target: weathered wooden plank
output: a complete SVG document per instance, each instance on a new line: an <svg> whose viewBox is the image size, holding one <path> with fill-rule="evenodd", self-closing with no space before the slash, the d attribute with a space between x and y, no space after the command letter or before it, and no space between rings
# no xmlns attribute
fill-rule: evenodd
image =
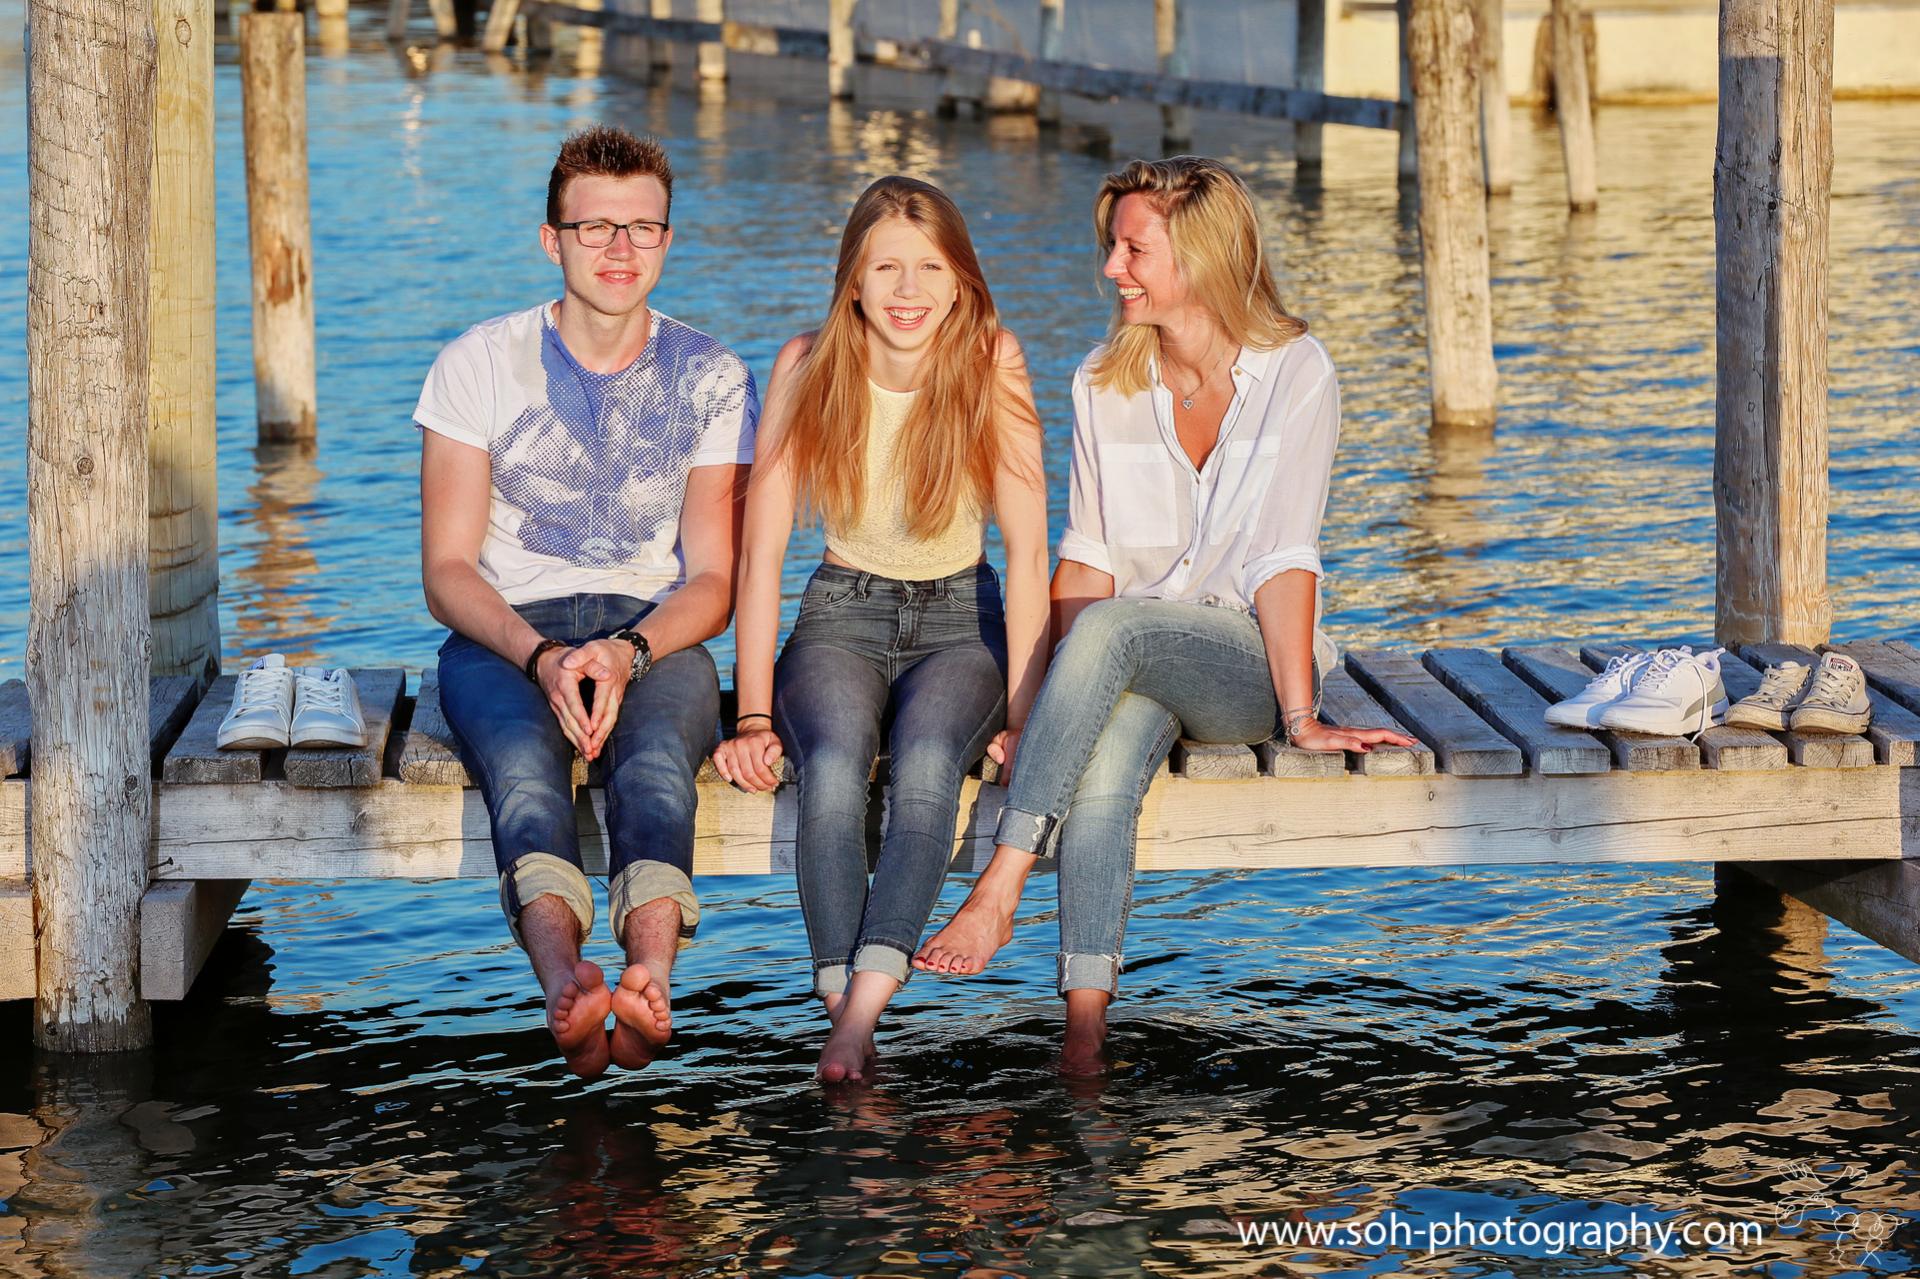
<svg viewBox="0 0 1920 1279"><path fill-rule="evenodd" d="M30 783L25 779L0 780L0 881L27 878L30 870L29 839L29 813Z"/></svg>
<svg viewBox="0 0 1920 1279"><path fill-rule="evenodd" d="M1321 692L1323 720L1342 727L1385 728L1410 736L1416 736L1360 687L1344 668L1331 671L1323 678ZM1353 771L1369 777L1425 776L1435 773L1435 762L1432 750L1422 743L1412 748L1384 745L1364 754L1348 753L1348 762Z"/></svg>
<svg viewBox="0 0 1920 1279"><path fill-rule="evenodd" d="M1912 711L1920 712L1920 652L1901 641L1862 641L1823 647L1854 658L1865 669L1870 686Z"/></svg>
<svg viewBox="0 0 1920 1279"><path fill-rule="evenodd" d="M150 885L143 897L141 908L141 997L150 1000L183 1000L249 885L249 880L201 880L161 881Z"/></svg>
<svg viewBox="0 0 1920 1279"><path fill-rule="evenodd" d="M1705 767L1717 770L1766 770L1787 768L1789 762L1786 745L1772 735L1759 730L1721 725L1710 728L1694 736ZM1627 651L1640 651L1634 646L1619 644L1583 645L1579 656L1596 672L1602 669L1611 658Z"/></svg>
<svg viewBox="0 0 1920 1279"><path fill-rule="evenodd" d="M1585 731L1548 724L1544 717L1547 703L1538 692L1505 666L1494 652L1474 649L1435 649L1425 654L1422 664L1476 713L1521 748L1531 770L1546 775L1608 772L1611 760L1609 749Z"/></svg>
<svg viewBox="0 0 1920 1279"><path fill-rule="evenodd" d="M593 27L612 33L680 43L719 44L730 50L793 58L824 60L829 56L829 36L824 29L660 17L603 10L591 10L545 0L523 0L519 8L529 19Z"/></svg>
<svg viewBox="0 0 1920 1279"><path fill-rule="evenodd" d="M36 994L36 962L32 907L31 884L23 878L0 880L0 1000L33 999Z"/></svg>
<svg viewBox="0 0 1920 1279"><path fill-rule="evenodd" d="M441 708L436 671L429 669L422 676L411 721L400 756L399 775L403 781L420 785L468 787L474 784L461 759L455 738Z"/></svg>
<svg viewBox="0 0 1920 1279"><path fill-rule="evenodd" d="M1347 771L1347 754L1343 752L1308 751L1276 738L1256 745L1252 749L1261 773L1277 779L1303 779L1343 777Z"/></svg>
<svg viewBox="0 0 1920 1279"><path fill-rule="evenodd" d="M1901 815L1920 813L1920 770L1873 769L1825 771L1792 769L1762 773L1701 770L1496 779L1436 776L1413 783L1374 786L1355 804L1365 782L1343 777L1274 786L1266 779L1205 783L1170 776L1153 785L1142 812L1139 864L1143 869L1449 865L1543 862L1857 859L1920 856L1920 819ZM272 782L254 785L160 788L154 876L160 879L230 878L245 875L298 879L485 877L495 873L486 815L477 792L386 782L369 789L313 790ZM696 873L765 873L792 868L793 792L751 796L717 785L703 789L697 826ZM1004 790L967 783L956 833L962 866L985 864ZM591 791L580 809L584 859L594 874L606 871L601 795ZM0 878L19 877L6 863L0 847Z"/></svg>
<svg viewBox="0 0 1920 1279"><path fill-rule="evenodd" d="M1789 731L1777 735L1785 742L1790 761L1803 767L1825 769L1872 767L1875 761L1873 745L1860 735L1798 732ZM1722 678L1732 702L1758 691L1762 672L1729 650L1721 659Z"/></svg>
<svg viewBox="0 0 1920 1279"><path fill-rule="evenodd" d="M194 709L198 693L198 682L191 674L153 678L150 685L149 722L149 746L153 765L158 768L166 753L184 729Z"/></svg>
<svg viewBox="0 0 1920 1279"><path fill-rule="evenodd" d="M405 672L399 668L377 668L351 671L368 731L367 744L361 748L313 749L291 749L285 757L284 776L290 784L312 787L352 787L372 785L379 781L394 712L405 684Z"/></svg>
<svg viewBox="0 0 1920 1279"><path fill-rule="evenodd" d="M1553 703L1578 694L1595 674L1569 650L1547 646L1509 647L1502 653L1505 664ZM1590 730L1612 753L1616 767L1636 771L1660 771L1676 769L1697 769L1701 762L1699 747L1685 738L1606 730Z"/></svg>
<svg viewBox="0 0 1920 1279"><path fill-rule="evenodd" d="M1803 902L1912 962L1920 962L1920 860L1907 859L1898 861L1840 862L1736 862L1741 871Z"/></svg>
<svg viewBox="0 0 1920 1279"><path fill-rule="evenodd" d="M1487 724L1433 676L1413 654L1384 650L1361 650L1347 653L1347 667L1361 686L1432 747L1441 770L1460 776L1515 776L1524 770L1523 753Z"/></svg>
<svg viewBox="0 0 1920 1279"><path fill-rule="evenodd" d="M28 691L23 680L15 679L0 683L0 777L9 777L27 772L30 760L31 721Z"/></svg>
<svg viewBox="0 0 1920 1279"><path fill-rule="evenodd" d="M242 783L259 781L263 774L263 751L221 751L216 744L219 725L230 710L238 676L226 673L216 679L193 712L184 731L163 758L162 780L169 783L188 784Z"/></svg>
<svg viewBox="0 0 1920 1279"><path fill-rule="evenodd" d="M1194 780L1230 780L1251 778L1259 775L1259 764L1252 748L1242 744L1226 744L1204 743L1182 738L1175 743L1170 755L1171 768L1175 774Z"/></svg>
<svg viewBox="0 0 1920 1279"><path fill-rule="evenodd" d="M1855 658L1867 678L1867 689L1873 719L1862 735L1873 745L1876 763L1898 767L1910 767L1916 764L1916 743L1920 741L1920 717L1875 687L1865 662ZM1795 660L1810 667L1817 666L1821 656L1811 648L1796 645L1764 643L1740 646L1740 653L1751 662L1764 667Z"/></svg>

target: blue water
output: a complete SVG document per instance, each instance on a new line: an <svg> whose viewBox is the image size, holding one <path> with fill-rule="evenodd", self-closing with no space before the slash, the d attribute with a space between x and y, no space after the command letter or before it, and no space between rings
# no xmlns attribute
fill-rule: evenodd
<svg viewBox="0 0 1920 1279"><path fill-rule="evenodd" d="M794 890L786 877L705 879L702 936L676 969L676 1045L648 1073L577 1084L544 1049L534 986L483 882L256 884L190 1001L157 1009L154 1051L80 1066L33 1056L25 1005L0 1006L0 1274L568 1274L1835 1274L1904 1272L1920 1252L1912 1150L1920 1128L1920 979L1891 953L1766 898L1718 897L1703 867L1148 874L1138 884L1109 1080L1068 1086L1054 1075L1053 883L1037 879L1013 945L982 979L912 982L883 1031L884 1084L859 1096L826 1095L808 1080L819 1041ZM309 62L321 413L317 452L255 448L237 82L224 46L218 76L221 615L228 665L268 648L342 664L428 664L440 637L418 594L415 396L436 349L470 323L548 297L555 281L533 233L557 136L597 119L660 132L677 161L676 242L658 305L736 346L764 380L777 344L819 316L844 208L873 176L903 170L942 182L967 210L1006 321L1026 342L1049 435L1059 529L1069 373L1105 325L1087 229L1089 197L1110 163L1000 122L943 121L914 103L829 109L797 75L743 73L729 98L489 62L472 52L388 52L369 8L351 53ZM1602 112L1600 213L1568 221L1551 127L1517 113L1519 190L1493 214L1496 327L1504 412L1492 439L1428 435L1417 241L1387 136L1330 128L1324 186L1297 189L1283 129L1206 120L1198 145L1239 165L1261 201L1286 292L1341 366L1346 425L1324 537L1330 629L1345 643L1491 643L1710 632L1712 607L1712 107ZM1837 636L1920 635L1920 518L1913 499L1920 321L1920 107L1846 102L1836 106L1832 260L1832 574ZM11 39L0 48L0 351L0 677L18 676L25 635L25 93ZM1431 1224L1459 1213L1476 1222L1761 1221L1764 1241L1718 1252L1474 1247L1242 1245L1235 1220ZM794 594L818 545L801 536L789 564Z"/></svg>

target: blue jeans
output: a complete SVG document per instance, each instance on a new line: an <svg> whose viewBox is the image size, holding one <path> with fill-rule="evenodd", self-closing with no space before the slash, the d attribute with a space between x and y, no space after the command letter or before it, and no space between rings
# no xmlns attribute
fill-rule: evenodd
<svg viewBox="0 0 1920 1279"><path fill-rule="evenodd" d="M516 936L523 905L542 894L556 895L574 910L584 938L591 930L593 899L581 865L572 774L575 755L541 689L509 661L456 632L440 649L439 677L442 708L487 805L504 909ZM694 646L661 658L643 681L628 687L605 749L606 816L613 932L621 942L628 909L669 897L681 905L683 945L698 923L698 905L691 886L697 770L717 739L719 696L716 666L704 647ZM637 624L654 606L620 595L579 594L515 606L515 611L542 635L577 644Z"/></svg>
<svg viewBox="0 0 1920 1279"><path fill-rule="evenodd" d="M798 797L797 879L815 973L816 994L843 992L851 971L882 971L903 983L953 854L959 794L964 779L1006 717L1006 629L996 574L984 564L937 581L900 581L823 563L808 583L796 623L775 670L774 724L796 773ZM869 885L866 835L871 773L885 728L889 729L889 784L884 837Z"/></svg>
<svg viewBox="0 0 1920 1279"><path fill-rule="evenodd" d="M996 842L1042 855L1057 848L1061 949L1059 960L1059 990L1100 989L1116 993L1126 918L1131 903L1137 819L1146 790L1177 736L1215 743L1255 743L1268 740L1279 726L1280 715L1262 637L1253 616L1223 607L1140 599L1098 601L1083 610L1058 648L1024 731Z"/></svg>

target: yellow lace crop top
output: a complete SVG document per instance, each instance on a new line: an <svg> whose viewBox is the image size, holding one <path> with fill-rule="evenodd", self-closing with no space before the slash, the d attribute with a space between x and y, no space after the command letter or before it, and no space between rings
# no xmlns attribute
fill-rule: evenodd
<svg viewBox="0 0 1920 1279"><path fill-rule="evenodd" d="M949 576L978 562L982 554L985 514L963 499L950 524L929 538L916 538L909 530L905 509L904 477L894 463L895 449L916 393L890 391L869 382L871 407L866 444L865 468L866 496L860 521L850 527L826 529L826 547L844 563L874 575L903 580L929 580Z"/></svg>

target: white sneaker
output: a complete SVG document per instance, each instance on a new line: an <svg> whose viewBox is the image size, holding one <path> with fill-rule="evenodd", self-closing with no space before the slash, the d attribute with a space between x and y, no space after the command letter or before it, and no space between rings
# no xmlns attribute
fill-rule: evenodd
<svg viewBox="0 0 1920 1279"><path fill-rule="evenodd" d="M1802 663L1789 660L1767 669L1758 690L1734 703L1726 714L1726 725L1777 731L1787 730L1792 713L1808 691L1812 668Z"/></svg>
<svg viewBox="0 0 1920 1279"><path fill-rule="evenodd" d="M367 731L354 682L346 669L302 668L296 674L294 704L289 735L291 745L297 748L326 747L363 747L366 743Z"/></svg>
<svg viewBox="0 0 1920 1279"><path fill-rule="evenodd" d="M294 696L294 678L282 654L270 653L259 658L238 676L231 708L218 729L216 743L218 749L269 749L288 746Z"/></svg>
<svg viewBox="0 0 1920 1279"><path fill-rule="evenodd" d="M1828 652L1814 670L1810 690L1791 715L1791 728L1795 731L1858 733L1867 728L1871 719L1871 707L1862 670L1856 662L1841 654Z"/></svg>
<svg viewBox="0 0 1920 1279"><path fill-rule="evenodd" d="M1668 663L1692 652L1688 647L1650 652L1634 652L1617 655L1578 693L1549 707L1544 714L1547 723L1574 728L1600 727L1600 713L1609 705L1626 695L1656 662Z"/></svg>
<svg viewBox="0 0 1920 1279"><path fill-rule="evenodd" d="M1728 711L1728 698L1721 676L1719 659L1725 649L1716 649L1704 654L1679 654L1670 663L1655 663L1627 695L1605 707L1600 714L1600 725L1610 729L1667 735L1692 735L1712 726Z"/></svg>

